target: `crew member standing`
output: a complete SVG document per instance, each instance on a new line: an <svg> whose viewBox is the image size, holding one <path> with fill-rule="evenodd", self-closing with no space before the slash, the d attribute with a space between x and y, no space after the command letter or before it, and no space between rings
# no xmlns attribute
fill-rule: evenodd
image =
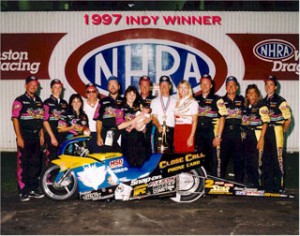
<svg viewBox="0 0 300 236"><path fill-rule="evenodd" d="M121 148L118 142L120 136L120 132L117 127L116 119L118 119L118 116L122 115L121 109L121 105L123 101L123 99L119 93L120 87L118 78L114 76L110 76L108 79L108 83L107 87L109 92L109 95L101 100L100 104L99 117L95 118L96 122L97 138L97 145L101 147L100 150L104 152L121 152Z"/></svg>
<svg viewBox="0 0 300 236"><path fill-rule="evenodd" d="M140 99L140 104L143 104L144 107L150 107L151 103L151 101L155 98L152 94L151 91L151 87L152 81L151 83L150 77L146 76L142 76L139 81Z"/></svg>
<svg viewBox="0 0 300 236"><path fill-rule="evenodd" d="M264 142L267 125L270 121L269 112L267 106L263 102L260 97L260 92L255 84L249 84L246 90L245 108L242 119L243 139L243 153L245 161L245 167L247 178L247 184L251 185L252 187L259 188L261 187L262 162L262 158L264 146Z"/></svg>
<svg viewBox="0 0 300 236"><path fill-rule="evenodd" d="M263 174L264 186L265 190L269 191L274 192L284 191L284 167L283 154L284 134L288 129L290 125L291 121L291 112L289 106L284 98L275 93L278 85L277 78L271 75L265 80L265 89L267 96L263 99L269 110L270 122L266 132L265 139L265 147L263 159Z"/></svg>
<svg viewBox="0 0 300 236"><path fill-rule="evenodd" d="M195 141L196 149L200 151L206 155L208 163L205 164L209 173L215 176L220 176L220 148L222 133L224 127L225 119L227 112L223 99L213 93L213 82L211 76L205 73L200 80L201 94L196 97L195 98L199 105L198 118Z"/></svg>
<svg viewBox="0 0 300 236"><path fill-rule="evenodd" d="M238 84L237 79L233 76L229 76L226 80L226 94L223 98L227 111L228 115L225 119L225 124L224 129L222 134L222 138L220 154L221 164L221 177L224 178L226 177L226 173L227 167L231 157L233 161L233 167L234 177L235 181L239 182L243 182L243 167L244 169L242 151L241 126L241 121L243 113L244 107L244 97L240 95L237 95L238 88Z"/></svg>
<svg viewBox="0 0 300 236"><path fill-rule="evenodd" d="M96 122L94 119L98 114L100 107L99 96L97 88L95 84L91 83L90 83L86 85L86 95L87 99L85 100L84 101L83 109L87 116L88 116L89 124L89 128L91 132L91 137L88 141L87 143L87 147L90 153L94 153L97 152L97 137L96 126Z"/></svg>
<svg viewBox="0 0 300 236"><path fill-rule="evenodd" d="M193 152L195 151L195 147L194 142L198 116L198 104L194 98L191 87L189 82L185 80L181 80L178 85L178 99L176 104L174 113L175 113L174 139L174 149L176 153Z"/></svg>
<svg viewBox="0 0 300 236"><path fill-rule="evenodd" d="M166 76L162 76L159 80L160 96L152 100L151 104L153 124L156 126L154 137L154 146L155 152L163 153L164 152L173 152L173 144L174 128L175 122L174 111L176 103L176 99L171 96L170 93L172 86L170 77ZM164 146L164 144L168 146Z"/></svg>
<svg viewBox="0 0 300 236"><path fill-rule="evenodd" d="M13 103L12 112L12 120L16 136L17 146L17 179L19 195L21 201L29 201L30 197L37 198L41 198L45 196L39 191L39 177L42 165L41 145L43 145L44 141L43 122L44 112L42 100L36 95L39 85L38 79L33 76L29 76L26 80L25 85L26 93L16 98Z"/></svg>
<svg viewBox="0 0 300 236"><path fill-rule="evenodd" d="M59 79L55 79L50 82L51 92L52 93L50 97L44 101L44 120L43 124L45 129L46 159L46 165L53 159L57 158L57 155L60 143L63 141L60 137L58 130L58 122L61 115L63 113L68 109L68 105L66 101L60 97L63 89L63 84Z"/></svg>
<svg viewBox="0 0 300 236"><path fill-rule="evenodd" d="M144 108L145 107L150 107L151 103L151 102L154 98L154 97L151 92L151 87L152 83L149 76L142 76L139 81L140 97L140 104L142 104ZM148 143L147 147L151 149L148 151L152 152L152 143L151 138L153 126L152 119L146 126L146 131L145 136L147 144Z"/></svg>

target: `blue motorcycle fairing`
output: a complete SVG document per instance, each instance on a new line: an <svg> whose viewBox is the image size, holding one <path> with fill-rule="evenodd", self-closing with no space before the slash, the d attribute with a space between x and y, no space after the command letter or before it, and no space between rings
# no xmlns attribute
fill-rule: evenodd
<svg viewBox="0 0 300 236"><path fill-rule="evenodd" d="M140 167L131 167L124 156L120 157L112 158L105 160L101 161L95 161L94 163L81 166L73 169L73 173L74 172L78 181L78 192L85 192L110 187L118 184L122 182L125 182L149 176L151 173L157 166L161 158L162 154L152 154L150 158ZM88 158L87 156L83 158Z"/></svg>
<svg viewBox="0 0 300 236"><path fill-rule="evenodd" d="M160 160L161 160L162 154L152 154L148 160L140 167L134 167L130 166L127 160L124 156L117 158L113 158L108 160L104 160L103 162L112 169L112 170L122 182L130 181L131 180L146 177L156 168Z"/></svg>

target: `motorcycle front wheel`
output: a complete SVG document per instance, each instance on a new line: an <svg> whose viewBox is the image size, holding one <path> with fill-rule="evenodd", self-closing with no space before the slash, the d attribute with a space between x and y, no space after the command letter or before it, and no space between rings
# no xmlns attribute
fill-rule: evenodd
<svg viewBox="0 0 300 236"><path fill-rule="evenodd" d="M47 197L53 200L61 200L74 199L77 195L77 180L75 176L73 171L70 171L60 172L60 167L57 165L50 165L43 173L41 180L41 186L44 193Z"/></svg>
<svg viewBox="0 0 300 236"><path fill-rule="evenodd" d="M170 199L174 201L180 203L182 203L187 202L185 203L193 202L197 200L205 194L205 186L206 172L205 170L202 166L201 168L193 169L188 172L185 172L178 175L178 190L175 197L171 197Z"/></svg>

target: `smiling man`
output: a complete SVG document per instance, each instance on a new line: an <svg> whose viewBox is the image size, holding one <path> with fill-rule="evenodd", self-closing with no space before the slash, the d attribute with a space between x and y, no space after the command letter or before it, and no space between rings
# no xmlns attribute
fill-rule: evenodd
<svg viewBox="0 0 300 236"><path fill-rule="evenodd" d="M117 143L120 136L120 132L117 127L116 123L116 119L119 113L123 99L119 93L120 89L120 84L118 78L114 76L110 76L108 79L108 83L107 88L109 92L109 95L101 100L100 105L99 115L94 118L96 121L97 141L97 145L102 148L96 151L112 152L121 151L121 146Z"/></svg>
<svg viewBox="0 0 300 236"><path fill-rule="evenodd" d="M203 152L206 156L208 161L207 166L208 173L216 176L220 176L220 148L222 133L224 125L225 117L227 115L227 111L222 98L214 94L213 87L213 81L211 76L205 73L200 79L201 94L195 98L198 103L199 107L198 114L198 120L196 132L195 143L197 150Z"/></svg>
<svg viewBox="0 0 300 236"><path fill-rule="evenodd" d="M241 124L244 106L244 97L237 94L238 88L239 88L237 80L234 76L229 76L226 80L226 94L223 98L228 114L225 119L224 129L222 134L222 138L220 154L221 164L221 177L225 178L226 176L227 165L232 157L233 165L234 179L238 182L243 182L243 167L242 147L241 130Z"/></svg>
<svg viewBox="0 0 300 236"><path fill-rule="evenodd" d="M37 78L33 76L29 76L25 82L26 93L16 98L13 103L11 120L12 120L16 137L18 154L17 152L17 179L19 195L21 201L29 201L31 197L36 198L41 198L45 196L39 191L39 183L38 178L41 170L42 164L41 145L43 145L44 141L43 125L44 111L42 100L36 94L39 86L39 82Z"/></svg>
<svg viewBox="0 0 300 236"><path fill-rule="evenodd" d="M266 190L276 192L280 191L284 191L284 168L283 155L284 135L288 129L291 123L291 112L290 108L285 99L275 93L278 87L278 82L275 76L269 75L265 81L265 86L266 96L264 100L269 110L270 122L267 129L265 137L265 144L263 162L263 177L264 183Z"/></svg>
<svg viewBox="0 0 300 236"><path fill-rule="evenodd" d="M50 84L51 90L51 94L49 98L44 101L44 109L45 111L44 116L44 120L43 124L45 129L45 142L47 151L46 154L46 165L53 159L57 158L57 155L60 143L63 141L60 136L58 130L58 122L61 115L63 113L67 110L68 104L65 100L61 98L61 96L63 89L63 83L58 79L53 79Z"/></svg>

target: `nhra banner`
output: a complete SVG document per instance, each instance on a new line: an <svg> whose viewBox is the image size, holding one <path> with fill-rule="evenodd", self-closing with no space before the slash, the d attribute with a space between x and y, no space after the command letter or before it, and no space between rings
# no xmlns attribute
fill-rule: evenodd
<svg viewBox="0 0 300 236"><path fill-rule="evenodd" d="M3 119L0 127L3 134L0 138L0 150L15 150L15 137L10 118L12 101L24 91L24 79L30 75L35 75L40 79L41 89L39 95L44 100L50 96L50 79L60 79L64 85L64 99L68 100L73 93L79 93L85 97L84 85L90 82L95 83L102 97L107 95L107 79L112 74L119 78L123 93L130 84L138 87L139 76L149 75L156 89L161 75L170 75L173 85L173 94L177 92L176 87L182 79L189 80L195 94L200 93L199 78L208 72L214 80L216 93L221 96L225 94L225 79L230 75L235 76L240 84L240 91L243 96L248 84L256 83L264 96L264 80L270 73L278 77L280 84L280 95L288 101L293 112L293 120L299 121L299 12L257 12L171 11L132 11L116 12L78 11L76 12L1 12L1 50L0 55L1 99L3 105L0 114ZM294 122L287 140L287 149L298 151L299 143L298 122Z"/></svg>
<svg viewBox="0 0 300 236"><path fill-rule="evenodd" d="M5 26L2 30L1 37L1 80L25 79L30 73L42 79L64 78L75 91L84 95L84 85L89 82L95 83L99 88L101 95L106 95L107 78L111 75L115 75L120 79L123 90L131 84L138 85L138 78L143 75L149 75L154 83L158 82L158 78L162 75L170 75L175 87L181 79L189 80L195 93L199 92L199 78L204 74L211 74L214 79L216 91L220 89L228 75L235 75L240 80L263 80L269 73L277 76L279 80L298 80L299 74L299 36L295 27L278 32L277 28L269 28L263 25L264 21L263 13L257 13L241 17L240 13L174 12L148 12L96 13L56 13L39 13L30 16L34 18L33 26L26 26L25 33ZM251 17L261 21L261 28L265 28L264 32L260 29L254 29L252 25L247 26L247 21L251 21ZM231 30L232 26L238 24L236 16L246 23L240 30ZM18 13L25 22L31 13ZM273 20L272 14L268 20ZM279 20L275 13L274 18Z"/></svg>

